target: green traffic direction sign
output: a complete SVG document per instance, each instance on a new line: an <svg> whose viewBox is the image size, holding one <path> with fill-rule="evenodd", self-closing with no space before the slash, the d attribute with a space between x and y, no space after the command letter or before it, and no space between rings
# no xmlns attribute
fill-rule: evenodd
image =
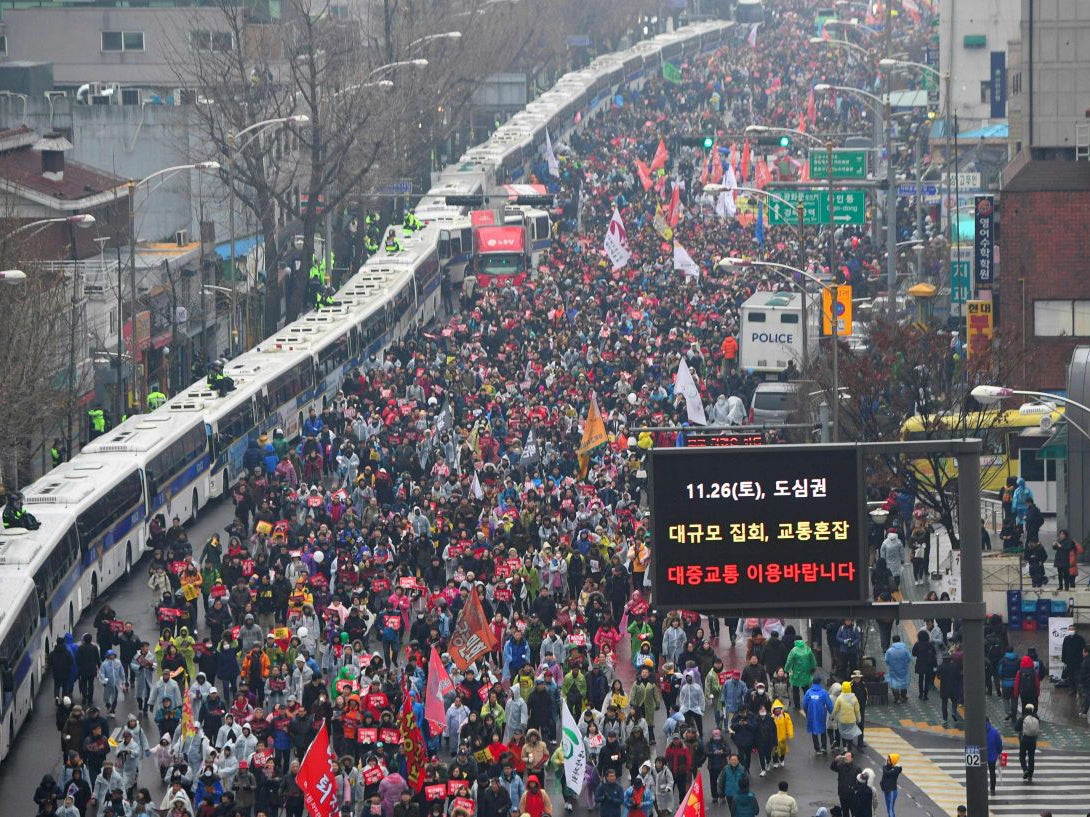
<svg viewBox="0 0 1090 817"><path fill-rule="evenodd" d="M833 177L844 179L865 179L867 175L867 151L859 149L834 149L832 153ZM816 180L828 177L828 154L825 148L814 148L809 151L809 170L811 179Z"/></svg>
<svg viewBox="0 0 1090 817"><path fill-rule="evenodd" d="M789 207L783 202L770 198L766 199L769 225L797 225L797 205L800 201L803 205L803 221L805 226L816 226L829 224L829 191L825 189L804 189L800 188L780 189L769 188L769 192L791 202L793 206ZM834 224L844 224L861 225L865 223L866 211L866 198L864 190L834 190Z"/></svg>

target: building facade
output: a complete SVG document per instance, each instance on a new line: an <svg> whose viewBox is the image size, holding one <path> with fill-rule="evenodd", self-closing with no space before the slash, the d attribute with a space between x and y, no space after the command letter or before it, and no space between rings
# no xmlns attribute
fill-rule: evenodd
<svg viewBox="0 0 1090 817"><path fill-rule="evenodd" d="M1008 41L1018 39L1021 0L942 0L940 7L940 70L951 77L949 86L944 82L940 84L940 100L944 111L949 92L950 114L957 114L962 130L971 130L1003 120L1006 116Z"/></svg>

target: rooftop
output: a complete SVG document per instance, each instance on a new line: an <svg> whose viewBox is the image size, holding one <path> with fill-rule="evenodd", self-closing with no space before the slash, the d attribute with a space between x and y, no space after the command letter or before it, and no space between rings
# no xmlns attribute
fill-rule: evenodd
<svg viewBox="0 0 1090 817"><path fill-rule="evenodd" d="M127 194L124 180L71 161L64 161L63 173L44 175L42 171L42 157L40 151L33 150L41 138L38 133L24 125L17 128L0 131L0 186L17 195L61 211L74 211L97 206Z"/></svg>

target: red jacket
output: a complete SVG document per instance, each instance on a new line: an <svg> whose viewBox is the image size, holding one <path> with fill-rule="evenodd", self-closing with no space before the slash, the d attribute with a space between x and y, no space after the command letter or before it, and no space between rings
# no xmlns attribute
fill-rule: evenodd
<svg viewBox="0 0 1090 817"><path fill-rule="evenodd" d="M1023 670L1029 668L1033 673L1034 687L1033 700L1038 700L1040 696L1040 679L1035 667L1031 658L1027 655L1022 657L1019 670L1015 675L1014 692L1014 696L1017 700L1021 695L1021 682L1023 675Z"/></svg>

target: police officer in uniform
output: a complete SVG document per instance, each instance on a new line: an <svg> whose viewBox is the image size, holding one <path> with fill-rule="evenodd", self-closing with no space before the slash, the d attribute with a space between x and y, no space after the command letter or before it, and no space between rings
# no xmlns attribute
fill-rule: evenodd
<svg viewBox="0 0 1090 817"><path fill-rule="evenodd" d="M225 375L223 371L226 362L221 358L212 363L207 378L207 385L210 390L214 390L222 397L224 396L235 388L233 379Z"/></svg>
<svg viewBox="0 0 1090 817"><path fill-rule="evenodd" d="M31 514L23 508L23 494L19 492L14 492L8 498L7 504L3 507L2 522L4 528L24 528L31 531L40 528L40 522Z"/></svg>
<svg viewBox="0 0 1090 817"><path fill-rule="evenodd" d="M65 458L65 450L61 438L54 438L51 446L50 453L52 465L55 468L63 462Z"/></svg>
<svg viewBox="0 0 1090 817"><path fill-rule="evenodd" d="M153 389L147 396L146 400L149 411L152 411L158 408L167 401L167 396L161 391L157 389Z"/></svg>
<svg viewBox="0 0 1090 817"><path fill-rule="evenodd" d="M387 253L391 253L400 252L401 246L394 229L391 229L388 233L385 240L384 248Z"/></svg>
<svg viewBox="0 0 1090 817"><path fill-rule="evenodd" d="M101 406L97 406L87 411L89 426L89 439L93 440L104 433L107 429L106 415Z"/></svg>

